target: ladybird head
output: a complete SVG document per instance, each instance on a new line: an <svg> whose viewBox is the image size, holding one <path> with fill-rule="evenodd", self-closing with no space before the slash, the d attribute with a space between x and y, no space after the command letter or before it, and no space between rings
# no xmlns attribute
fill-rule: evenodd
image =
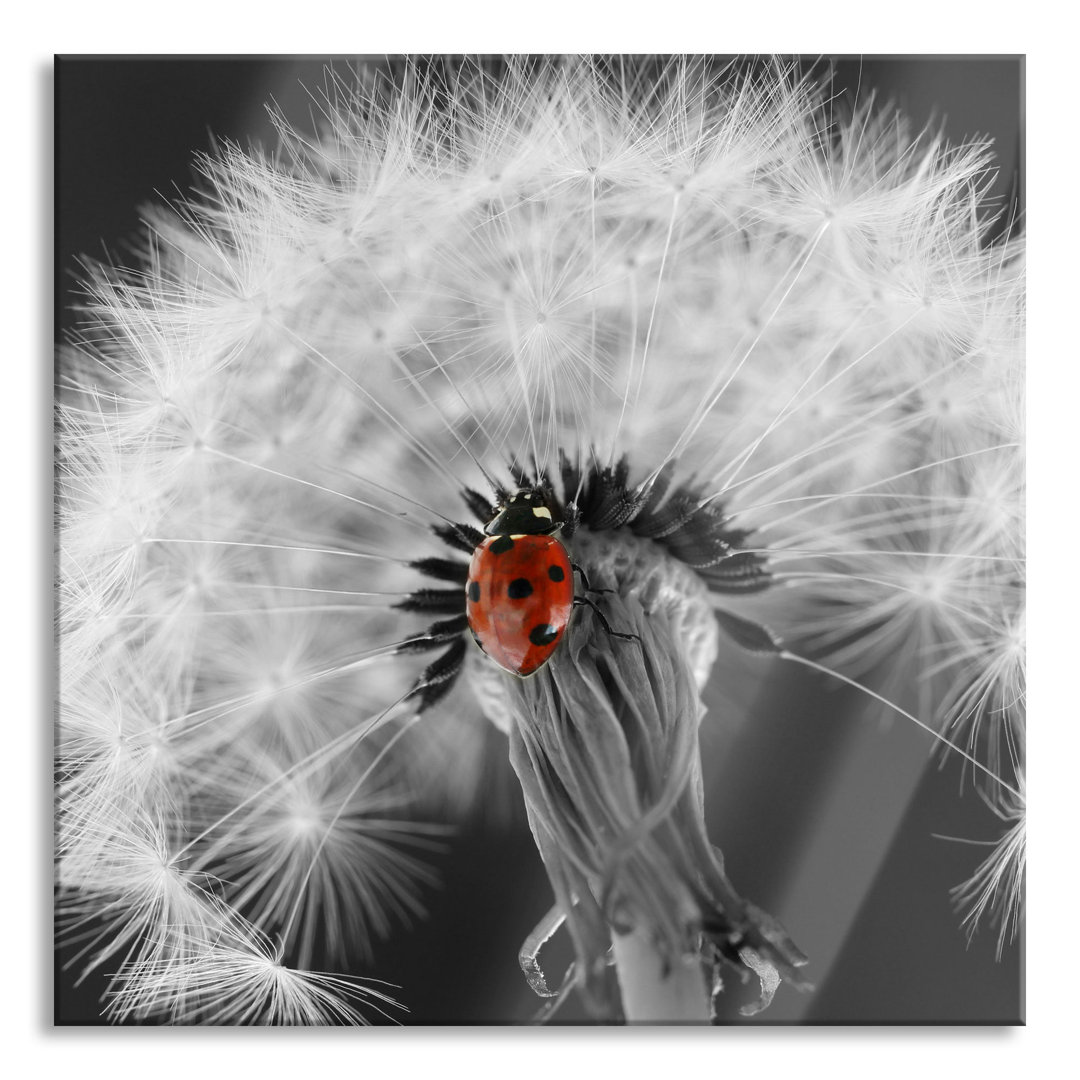
<svg viewBox="0 0 1080 1080"><path fill-rule="evenodd" d="M531 534L548 534L553 532L563 523L558 520L545 490L538 487L518 489L497 507L494 515L484 528L486 535Z"/></svg>

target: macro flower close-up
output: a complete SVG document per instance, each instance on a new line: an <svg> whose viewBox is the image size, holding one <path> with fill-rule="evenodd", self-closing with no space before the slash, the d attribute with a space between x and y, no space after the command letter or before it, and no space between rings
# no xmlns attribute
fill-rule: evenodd
<svg viewBox="0 0 1080 1080"><path fill-rule="evenodd" d="M1018 142L1022 59L971 62L1013 114L995 141L905 111L861 82L862 68L793 58L451 56L303 64L304 92L259 86L272 105L253 140L222 133L194 156L195 181L149 199L118 243L80 251L56 368L59 678L55 795L58 1023L168 1024L1022 1022L1022 934L1025 860L1024 263ZM58 66L61 177L84 183L70 123L89 62L67 57ZM923 59L921 67L965 81L965 59Z"/></svg>

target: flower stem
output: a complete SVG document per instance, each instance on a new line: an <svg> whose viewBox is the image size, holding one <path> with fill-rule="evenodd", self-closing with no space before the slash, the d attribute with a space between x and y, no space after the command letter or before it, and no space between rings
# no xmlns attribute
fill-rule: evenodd
<svg viewBox="0 0 1080 1080"><path fill-rule="evenodd" d="M628 1023L710 1024L710 1003L700 962L694 957L681 958L668 965L643 932L636 930L626 935L614 934L614 952L625 1017Z"/></svg>

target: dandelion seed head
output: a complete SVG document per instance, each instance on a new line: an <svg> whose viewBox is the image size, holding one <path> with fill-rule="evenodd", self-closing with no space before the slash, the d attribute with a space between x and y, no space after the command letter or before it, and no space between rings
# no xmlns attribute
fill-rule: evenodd
<svg viewBox="0 0 1080 1080"><path fill-rule="evenodd" d="M702 694L719 653L768 639L739 618L760 615L786 640L809 644L851 677L888 669L897 685L927 693L928 713L993 766L1023 768L1022 431L1023 266L1020 242L982 243L989 150L914 133L878 102L834 120L816 88L782 63L716 73L699 60L671 60L651 74L634 62L511 60L498 77L469 62L424 75L414 63L397 80L330 78L314 136L277 117L279 147L266 154L225 143L201 161L194 197L153 215L131 268L94 268L87 286L87 323L63 354L64 396L59 410L63 664L58 873L74 920L106 919L85 963L119 959L110 1015L205 1023L355 1021L356 987L289 965L313 960L316 925L338 952L364 955L372 939L421 914L423 828L400 821L399 795L459 816L494 792L487 765L510 752L553 889L575 926L585 989L598 1007L606 991L601 962L612 927L640 924L670 957L693 952L702 933L742 972L796 984L799 954L780 929L732 890L704 834L696 741ZM673 532L582 526L567 543L603 595L608 621L642 641L611 640L584 609L549 668L523 682L491 668L468 642L464 674L417 720L417 684L435 661L420 645L447 598L418 592L418 564L448 574L438 530L463 519L461 492L511 483L509 462L557 478L562 454L583 469L615 464L626 453L641 495L674 478Z"/></svg>
<svg viewBox="0 0 1080 1080"><path fill-rule="evenodd" d="M401 1008L384 992L364 983L322 973L293 970L282 964L280 955L252 928L234 922L211 946L199 941L199 947L178 958L127 961L118 974L117 985L110 995L108 1012L116 1018L147 1011L168 1015L175 1024L249 1025L253 1024L292 1025L366 1024L365 1007L387 1016L384 1008Z"/></svg>
<svg viewBox="0 0 1080 1080"><path fill-rule="evenodd" d="M963 913L969 942L983 922L997 929L996 954L999 960L1007 943L1013 941L1019 931L1025 902L1024 887L1026 867L1026 794L1022 789L1019 797L1002 800L996 811L1006 828L991 852L978 866L971 878L951 891L954 902Z"/></svg>
<svg viewBox="0 0 1080 1080"><path fill-rule="evenodd" d="M387 934L393 922L419 917L423 910L419 897L420 886L435 880L419 856L435 846L430 826L398 816L406 798L383 778L376 784L362 785L356 780L370 769L371 759L356 752L320 769L297 769L286 764L292 755L280 748L252 761L242 776L220 770L207 779L212 790L199 811L207 827L192 854L192 864L226 883L224 893L238 910L248 910L259 926L282 934L283 946L295 951L302 966L309 966L317 948L340 961L357 950L368 959L368 941Z"/></svg>

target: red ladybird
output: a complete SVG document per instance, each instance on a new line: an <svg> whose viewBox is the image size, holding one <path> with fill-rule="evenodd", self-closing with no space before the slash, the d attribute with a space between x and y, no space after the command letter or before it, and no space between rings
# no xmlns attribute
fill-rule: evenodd
<svg viewBox="0 0 1080 1080"><path fill-rule="evenodd" d="M575 597L573 573L576 569L561 541L552 534L563 525L555 520L538 490L530 489L516 492L499 510L484 530L489 535L474 549L466 585L466 613L470 631L481 650L503 668L521 677L533 674L550 659L566 631L574 605L585 604L594 607L604 628L615 636L639 641L636 635L615 634L591 600Z"/></svg>

